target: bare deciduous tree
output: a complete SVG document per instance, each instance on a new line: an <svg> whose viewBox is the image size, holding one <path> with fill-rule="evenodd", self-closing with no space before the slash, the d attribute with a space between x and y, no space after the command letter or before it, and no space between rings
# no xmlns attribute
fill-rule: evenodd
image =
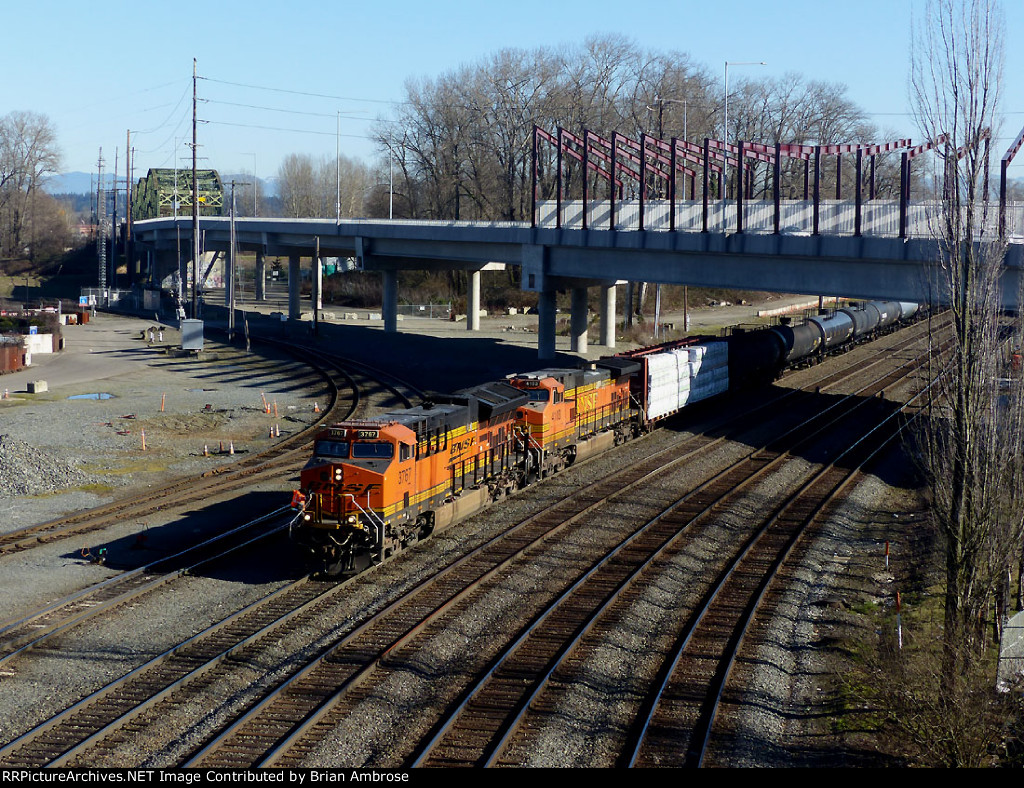
<svg viewBox="0 0 1024 788"><path fill-rule="evenodd" d="M19 256L27 249L30 256L34 255L31 227L33 205L46 203L34 200L46 177L59 169L60 154L53 125L46 116L30 112L12 112L0 119L0 256Z"/></svg>
<svg viewBox="0 0 1024 788"><path fill-rule="evenodd" d="M947 710L964 709L963 677L979 669L983 651L983 620L994 601L1006 600L1015 547L1019 550L1024 502L1024 471L1022 467L1024 408L1020 386L1000 387L1000 378L1006 375L1007 347L1021 348L1019 322L1010 327L1002 316L1000 278L1006 247L1004 240L993 236L988 196L985 192L987 143L995 122L1002 63L1001 12L995 0L933 0L915 37L911 90L915 114L927 139L939 142L940 176L935 180L942 211L934 229L943 276L936 284L941 302L948 303L952 317L951 345L937 381L932 414L923 440L925 465L933 497L933 514L945 538L945 585L941 702ZM950 763L958 763L957 748L950 746Z"/></svg>
<svg viewBox="0 0 1024 788"><path fill-rule="evenodd" d="M290 154L282 161L278 171L279 192L284 215L288 217L308 217L329 218L338 215L345 217L361 216L365 213L364 206L371 183L369 169L361 163L345 156L337 157L324 157L316 161L310 155Z"/></svg>

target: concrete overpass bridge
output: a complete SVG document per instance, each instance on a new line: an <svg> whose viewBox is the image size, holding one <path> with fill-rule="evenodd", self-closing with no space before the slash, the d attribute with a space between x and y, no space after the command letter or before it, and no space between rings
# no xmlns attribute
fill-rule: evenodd
<svg viewBox="0 0 1024 788"><path fill-rule="evenodd" d="M539 355L543 360L555 354L555 293L560 290L572 291L571 348L578 352L587 348L587 290L601 288L600 345L614 346L615 282L626 281L938 303L945 291L933 232L942 214L939 202L917 199L910 188L913 160L947 143L944 137L913 148L909 139L878 145L807 146L704 140L703 147L675 138L667 141L644 135L636 141L617 133L607 140L587 130L579 137L560 129L554 135L534 126L532 204L530 223L237 218L236 245L257 254L257 283L262 283L265 255L288 257L289 265L289 318L298 320L301 259L354 257L363 270L380 272L383 282L385 331L397 331L398 271L406 269L463 269L469 274L468 328L478 329L481 272L514 265L521 269L522 289L539 294ZM981 206L974 221L982 237L1010 239L1003 280L1004 306L1016 308L1024 241L1024 205L1006 201L1006 167L1024 143L1024 129L1002 159L999 201ZM167 218L136 222L134 236L151 257L151 272L181 271L182 282L189 279L175 249L191 247L192 220ZM875 157L900 156L898 196L880 200L875 187ZM200 217L204 249L226 251L230 246L230 219ZM834 198L823 195L823 161L831 157ZM843 193L844 155L854 183ZM313 265L314 299L320 291L320 265ZM754 200L754 177L768 184ZM947 161L966 154L946 147ZM546 188L540 172L549 174Z"/></svg>
<svg viewBox="0 0 1024 788"><path fill-rule="evenodd" d="M548 359L555 353L555 293L560 290L572 291L572 350L585 350L587 342L587 295L590 287L601 289L600 345L614 346L615 283L624 280L655 283L924 302L938 302L943 291L935 241L931 239L796 233L714 232L535 227L522 223L432 222L370 220L256 219L236 219L237 246L257 253L257 282L262 281L265 256L287 257L289 266L289 319L299 318L299 285L301 260L328 257L354 257L363 270L378 272L383 279L385 331L397 332L398 271L408 269L461 269L469 272L468 329L479 328L474 318L480 306L480 273L513 265L521 269L523 290L539 293L539 356ZM156 219L135 223L136 242L148 250L153 270L167 272L185 268L176 251L192 233L189 219ZM1004 304L1016 307L1024 244L1013 238L1005 259ZM205 217L199 223L206 251L229 249L230 219ZM314 265L314 295L320 266Z"/></svg>

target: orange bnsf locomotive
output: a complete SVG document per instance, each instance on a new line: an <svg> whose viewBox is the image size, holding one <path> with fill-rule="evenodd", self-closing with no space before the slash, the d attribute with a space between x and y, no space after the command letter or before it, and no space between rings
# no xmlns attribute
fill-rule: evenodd
<svg viewBox="0 0 1024 788"><path fill-rule="evenodd" d="M608 358L585 370L555 369L509 376L506 381L490 383L436 398L412 409L388 413L371 420L345 422L323 429L315 438L313 456L302 471L293 505L300 510L291 527L292 539L310 550L328 575L357 573L427 536L434 531L541 477L566 467L588 451L601 450L628 436L631 420L629 377L640 365Z"/></svg>

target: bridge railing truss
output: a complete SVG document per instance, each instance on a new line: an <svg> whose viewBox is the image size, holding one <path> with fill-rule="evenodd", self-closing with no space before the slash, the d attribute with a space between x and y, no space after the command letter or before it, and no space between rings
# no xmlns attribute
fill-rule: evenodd
<svg viewBox="0 0 1024 788"><path fill-rule="evenodd" d="M945 134L913 148L910 138L879 144L806 145L739 142L734 144L708 138L701 145L675 138L666 141L643 133L638 141L616 132L608 139L586 128L580 137L560 127L554 135L535 125L532 166L533 207L530 221L534 227L731 233L818 234L907 238L933 235L941 217L941 200L912 199L912 163L918 157L943 145L945 162L966 155L967 148L951 151ZM1009 161L1024 144L1024 130L1003 159L999 211L980 205L974 223L987 235L1024 233L1024 206L1006 201L1005 170ZM880 199L876 181L876 156L900 152L899 195ZM822 193L823 160L834 156L834 196ZM843 156L854 156L854 180L844 195ZM986 164L984 194L988 194L987 166L989 139L986 133L978 142L984 141ZM761 197L754 200L756 168L761 166ZM730 187L729 200L722 197L725 183ZM942 188L949 189L947 171Z"/></svg>

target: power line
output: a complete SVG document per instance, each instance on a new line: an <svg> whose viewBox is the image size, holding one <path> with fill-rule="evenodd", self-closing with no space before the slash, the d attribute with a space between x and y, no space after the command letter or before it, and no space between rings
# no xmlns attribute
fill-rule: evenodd
<svg viewBox="0 0 1024 788"><path fill-rule="evenodd" d="M334 137L338 136L336 132L317 131L309 129L301 129L269 126L253 124L233 123L233 122L209 120L205 122L211 125L229 126L247 128L303 134ZM377 138L364 135L348 134L341 134L340 137L368 140L373 140Z"/></svg>
<svg viewBox="0 0 1024 788"><path fill-rule="evenodd" d="M325 113L304 111L254 105L242 103L222 101L213 99L206 99L206 103L254 109L262 111L277 112L281 113L314 117L336 118L338 113ZM365 120L369 118L357 118L345 117L359 111L353 111L351 112L341 112L342 119Z"/></svg>
<svg viewBox="0 0 1024 788"><path fill-rule="evenodd" d="M242 83L234 82L208 77L200 77L198 78L211 82L233 86L287 94L346 101L376 103L393 105L411 103L406 101L385 100L381 99L359 98L316 93Z"/></svg>

